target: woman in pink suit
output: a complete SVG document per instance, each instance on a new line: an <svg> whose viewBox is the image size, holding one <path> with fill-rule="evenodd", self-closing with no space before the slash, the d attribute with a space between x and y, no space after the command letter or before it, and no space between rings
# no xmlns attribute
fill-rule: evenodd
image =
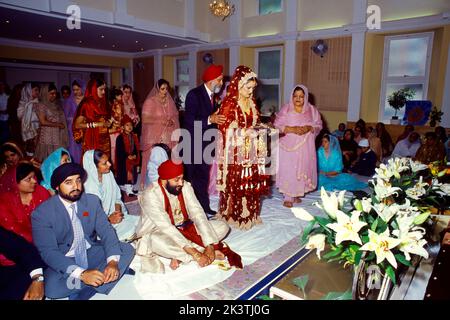
<svg viewBox="0 0 450 320"><path fill-rule="evenodd" d="M277 115L274 125L280 132L279 168L276 181L276 185L280 192L284 194L284 206L291 208L294 202L299 203L301 202L300 198L317 188L317 165L315 145L315 139L322 128L322 123L320 114L315 107L308 102L308 89L302 85L298 85L294 88L290 103L285 105Z"/></svg>

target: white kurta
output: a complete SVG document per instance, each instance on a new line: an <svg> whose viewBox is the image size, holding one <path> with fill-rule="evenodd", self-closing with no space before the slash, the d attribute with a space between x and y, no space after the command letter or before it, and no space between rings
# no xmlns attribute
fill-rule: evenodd
<svg viewBox="0 0 450 320"><path fill-rule="evenodd" d="M185 263L192 261L192 257L182 249L187 246L202 249L184 237L178 229L172 224L169 216L165 209L164 196L157 181L155 182L139 196L139 200L142 210L141 218L136 229L136 233L139 239L137 243L136 253L141 256L143 262L147 257L147 262L142 264L144 272L163 272L163 268L162 263L158 260L158 256L179 260ZM193 189L190 183L185 182L182 191L189 219L193 222L199 235L200 235L205 246L217 243L223 239L229 232L229 226L225 223L221 221L208 221L204 212L196 197ZM177 221L176 212L180 212L180 206L178 198L166 191L173 213Z"/></svg>

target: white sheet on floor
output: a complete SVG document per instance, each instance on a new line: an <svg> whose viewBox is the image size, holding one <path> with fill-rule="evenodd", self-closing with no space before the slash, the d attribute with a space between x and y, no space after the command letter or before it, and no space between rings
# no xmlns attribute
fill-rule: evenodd
<svg viewBox="0 0 450 320"><path fill-rule="evenodd" d="M162 261L166 267L166 274L159 274L141 273L139 257L136 257L130 266L137 272L134 278L130 277L123 278L108 296L101 297L97 294L94 299L113 299L135 300L139 299L152 300L165 300L188 299L188 295L212 286L225 280L233 274L235 269L224 271L213 265L201 269L194 263L182 265L175 272L168 267L169 260ZM296 218L289 209L282 206L283 200L282 195L274 190L271 198L266 198L263 202L261 216L264 223L255 227L248 231L233 229L229 235L224 241L236 252L241 255L244 266L249 265L261 258L275 251L294 238L301 234L306 223ZM301 206L312 214L318 214L322 212L312 204L320 199L320 192L314 192L303 199L303 203L295 206ZM211 207L217 209L218 197L211 197ZM132 284L128 283L133 279Z"/></svg>

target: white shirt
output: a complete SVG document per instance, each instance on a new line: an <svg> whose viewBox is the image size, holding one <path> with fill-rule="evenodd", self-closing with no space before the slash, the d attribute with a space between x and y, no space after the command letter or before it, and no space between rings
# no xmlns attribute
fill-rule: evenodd
<svg viewBox="0 0 450 320"><path fill-rule="evenodd" d="M4 93L0 95L0 111L7 111L7 103L9 96ZM9 117L9 115L7 114L0 114L0 121L8 121Z"/></svg>
<svg viewBox="0 0 450 320"><path fill-rule="evenodd" d="M72 221L73 212L71 208L72 203L70 203L64 199L59 196L59 198L66 209L68 213L70 221L71 220ZM86 270L84 268L78 267L72 272L71 277L75 278L76 279L80 279L80 277L81 273ZM75 255L75 250L74 243L73 243L69 251L67 252L66 257L71 257L72 259ZM115 256L111 256L107 258L107 263L114 260L118 262L119 262L120 258L120 256L116 255ZM92 247L91 246L87 240L85 238L86 244L86 250L87 250ZM77 204L75 201L75 206L77 212L78 208Z"/></svg>
<svg viewBox="0 0 450 320"><path fill-rule="evenodd" d="M214 94L206 85L205 83L204 86L205 87L207 92L210 99L211 100ZM208 125L210 125L211 124L210 117L209 115L208 120Z"/></svg>
<svg viewBox="0 0 450 320"><path fill-rule="evenodd" d="M400 141L399 141L393 151L392 156L393 157L415 157L416 154L421 145L419 141L416 142L411 144L408 140L408 138L405 139Z"/></svg>

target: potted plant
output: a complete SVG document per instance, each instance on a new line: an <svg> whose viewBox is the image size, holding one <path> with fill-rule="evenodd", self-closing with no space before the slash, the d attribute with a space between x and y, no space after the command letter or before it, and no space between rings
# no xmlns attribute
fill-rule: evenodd
<svg viewBox="0 0 450 320"><path fill-rule="evenodd" d="M441 120L442 116L443 116L443 112L438 110L437 109L436 105L431 112L430 115L430 125L431 127L435 127L438 121L440 124Z"/></svg>
<svg viewBox="0 0 450 320"><path fill-rule="evenodd" d="M394 109L395 109L395 113L391 121L392 124L400 124L400 120L398 119L397 112L404 107L407 101L414 97L415 93L415 90L410 88L403 88L401 89L396 91L391 94L388 98L388 102L390 106Z"/></svg>

